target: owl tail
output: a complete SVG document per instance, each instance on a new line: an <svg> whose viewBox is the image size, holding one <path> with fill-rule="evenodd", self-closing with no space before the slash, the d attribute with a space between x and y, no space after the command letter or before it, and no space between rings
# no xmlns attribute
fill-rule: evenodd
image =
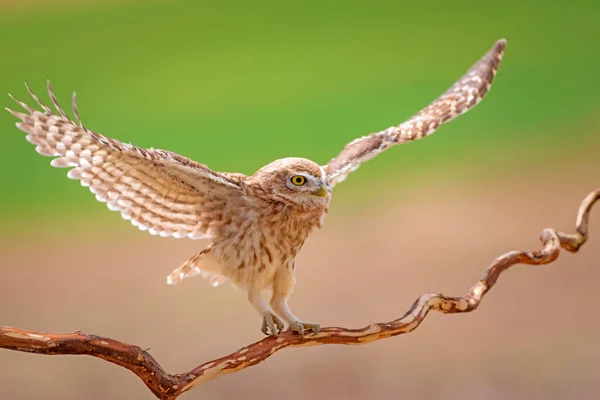
<svg viewBox="0 0 600 400"><path fill-rule="evenodd" d="M193 256L182 264L181 266L177 268L167 276L167 284L174 285L180 282L184 279L198 275L202 275L204 278L209 279L211 286L216 287L227 281L227 278L219 274L212 272L203 271L199 266L201 257L204 252L200 252Z"/></svg>

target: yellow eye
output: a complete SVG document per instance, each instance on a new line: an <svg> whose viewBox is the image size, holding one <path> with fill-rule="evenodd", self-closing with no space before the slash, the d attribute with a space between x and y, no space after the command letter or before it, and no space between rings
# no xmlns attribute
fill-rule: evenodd
<svg viewBox="0 0 600 400"><path fill-rule="evenodd" d="M305 184L306 180L307 179L303 176L299 175L296 175L291 178L291 182L295 185L297 186L301 186Z"/></svg>

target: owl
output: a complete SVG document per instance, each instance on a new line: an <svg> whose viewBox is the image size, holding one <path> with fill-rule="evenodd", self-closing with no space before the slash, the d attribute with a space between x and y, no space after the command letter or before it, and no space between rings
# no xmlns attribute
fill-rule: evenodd
<svg viewBox="0 0 600 400"><path fill-rule="evenodd" d="M117 211L139 229L165 237L197 239L210 239L210 244L184 262L167 277L167 283L173 285L188 277L200 275L208 279L213 287L228 281L246 292L249 302L262 318L261 331L267 335L279 335L286 326L301 335L319 331L319 324L301 321L289 308L288 300L295 283L295 259L309 234L322 226L329 207L333 188L366 161L395 145L419 139L431 134L444 123L466 112L478 104L489 90L502 58L507 41L499 40L466 74L441 96L404 123L354 140L325 166L304 158L283 158L266 165L250 176L239 173L217 172L202 164L167 150L145 149L113 139L87 129L81 121L73 93L72 105L76 123L61 108L48 81L47 89L56 112L49 108L27 87L30 94L42 111L37 110L11 96L26 112L7 110L21 121L15 125L27 134L26 139L35 146L39 154L52 157L51 166L69 169L67 177L78 180L111 210ZM263 298L264 291L270 291L271 295L268 302Z"/></svg>

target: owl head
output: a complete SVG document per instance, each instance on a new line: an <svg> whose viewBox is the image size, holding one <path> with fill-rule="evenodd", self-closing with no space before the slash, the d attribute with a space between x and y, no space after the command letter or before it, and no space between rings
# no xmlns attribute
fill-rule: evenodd
<svg viewBox="0 0 600 400"><path fill-rule="evenodd" d="M278 200L287 204L304 208L318 208L326 206L330 198L330 193L325 184L325 174L322 168L317 164L310 160L302 158L284 158L275 161L265 166L259 170L252 176L252 180L259 184L266 191Z"/></svg>

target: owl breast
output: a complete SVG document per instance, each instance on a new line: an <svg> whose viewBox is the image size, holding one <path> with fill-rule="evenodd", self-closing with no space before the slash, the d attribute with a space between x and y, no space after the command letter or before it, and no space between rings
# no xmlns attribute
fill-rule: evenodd
<svg viewBox="0 0 600 400"><path fill-rule="evenodd" d="M293 265L293 261L310 233L321 226L323 218L328 209L313 210L304 212L276 203L260 209L250 206L240 207L227 213L231 217L216 231L211 251L221 265L222 272L232 283L241 288L255 287L259 289L269 289L272 285L273 279L277 269Z"/></svg>

